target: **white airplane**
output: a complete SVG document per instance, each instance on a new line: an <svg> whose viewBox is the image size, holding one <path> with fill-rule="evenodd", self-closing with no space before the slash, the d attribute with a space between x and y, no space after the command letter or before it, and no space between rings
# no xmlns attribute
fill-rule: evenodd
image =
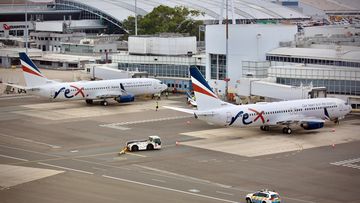
<svg viewBox="0 0 360 203"><path fill-rule="evenodd" d="M49 98L54 101L69 100L85 100L87 104L92 104L94 100L100 100L102 105L106 106L108 105L107 98L113 98L120 103L134 101L134 95L153 94L161 92L167 88L167 85L163 84L160 80L148 78L140 78L118 79L110 80L90 81L68 82L59 82L47 79L40 71L36 65L32 61L25 53L19 53L20 58L26 84L26 87L12 84L5 84L18 88L26 90L27 93Z"/></svg>
<svg viewBox="0 0 360 203"><path fill-rule="evenodd" d="M210 87L196 67L191 67L190 70L191 79L196 98L197 106L197 110L187 109L175 107L165 107L175 110L187 113L194 114L195 117L213 124L224 126L249 127L260 126L260 129L264 131L268 131L270 126L283 125L283 133L287 134L291 134L292 130L290 126L294 125L298 125L307 130L322 128L326 120L338 121L351 111L352 107L342 100L334 98L323 98L309 99L286 101L267 103L250 104L246 105L234 105L223 101L219 99Z"/></svg>

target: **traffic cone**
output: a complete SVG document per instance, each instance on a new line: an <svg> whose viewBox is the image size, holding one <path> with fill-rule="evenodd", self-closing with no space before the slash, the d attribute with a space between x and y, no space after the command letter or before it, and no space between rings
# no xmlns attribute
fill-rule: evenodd
<svg viewBox="0 0 360 203"><path fill-rule="evenodd" d="M333 127L332 132L335 132L335 128L334 129Z"/></svg>
<svg viewBox="0 0 360 203"><path fill-rule="evenodd" d="M335 148L335 144L332 144L332 147Z"/></svg>
<svg viewBox="0 0 360 203"><path fill-rule="evenodd" d="M189 124L192 122L188 121L185 123Z"/></svg>

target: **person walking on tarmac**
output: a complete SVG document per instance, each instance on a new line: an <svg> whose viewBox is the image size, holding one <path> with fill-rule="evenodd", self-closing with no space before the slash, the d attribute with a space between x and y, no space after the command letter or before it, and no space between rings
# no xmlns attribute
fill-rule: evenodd
<svg viewBox="0 0 360 203"><path fill-rule="evenodd" d="M156 101L156 111L158 111L159 106L158 105L158 101Z"/></svg>

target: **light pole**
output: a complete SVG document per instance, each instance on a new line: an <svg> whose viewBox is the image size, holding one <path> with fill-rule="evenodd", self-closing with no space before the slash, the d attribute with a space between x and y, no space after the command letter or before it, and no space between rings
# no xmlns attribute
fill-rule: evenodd
<svg viewBox="0 0 360 203"><path fill-rule="evenodd" d="M259 56L259 41L261 38L261 34L260 33L256 35L257 43L257 60L260 61Z"/></svg>
<svg viewBox="0 0 360 203"><path fill-rule="evenodd" d="M225 94L225 101L227 101L228 91L228 84L229 80L228 75L228 65L229 59L228 61L229 56L228 51L229 53L228 46L228 0L226 0L226 64L225 68L226 67L225 71L226 71L225 77L226 81Z"/></svg>
<svg viewBox="0 0 360 203"><path fill-rule="evenodd" d="M28 54L28 31L27 16L27 12L28 8L27 10L28 5L28 1L26 0L25 3L26 4L25 7L25 32L24 37L25 35L25 40L26 54Z"/></svg>
<svg viewBox="0 0 360 203"><path fill-rule="evenodd" d="M137 0L135 0L135 34L137 37Z"/></svg>

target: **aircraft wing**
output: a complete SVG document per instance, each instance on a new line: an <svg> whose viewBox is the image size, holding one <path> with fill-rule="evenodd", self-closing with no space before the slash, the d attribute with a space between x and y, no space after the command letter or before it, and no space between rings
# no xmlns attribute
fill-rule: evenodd
<svg viewBox="0 0 360 203"><path fill-rule="evenodd" d="M163 106L164 108L171 109L173 110L182 112L190 114L194 114L196 111L195 110L182 108L169 106Z"/></svg>
<svg viewBox="0 0 360 203"><path fill-rule="evenodd" d="M100 99L113 98L118 96L120 95L115 95L107 94L105 95L100 95L96 96L96 99Z"/></svg>
<svg viewBox="0 0 360 203"><path fill-rule="evenodd" d="M128 93L125 89L122 83L120 83L120 85L121 93L117 92L119 91L108 92L105 94L96 95L95 98L98 99L102 99L111 98L118 97L124 95L128 95Z"/></svg>
<svg viewBox="0 0 360 203"><path fill-rule="evenodd" d="M276 122L277 125L289 125L294 124L299 125L305 123L311 122L320 123L324 123L325 121L324 119L312 117L308 117L299 115L300 116L294 116L281 119Z"/></svg>
<svg viewBox="0 0 360 203"><path fill-rule="evenodd" d="M215 113L211 111L201 111L189 109L182 108L176 107L166 106L162 106L165 108L171 109L176 111L185 112L183 113L193 114L195 117L196 118L199 116L213 116L217 113Z"/></svg>
<svg viewBox="0 0 360 203"><path fill-rule="evenodd" d="M120 94L117 92L118 93L114 93L108 92L110 93L97 95L94 97L97 99L102 99L111 98L118 97L124 94Z"/></svg>

